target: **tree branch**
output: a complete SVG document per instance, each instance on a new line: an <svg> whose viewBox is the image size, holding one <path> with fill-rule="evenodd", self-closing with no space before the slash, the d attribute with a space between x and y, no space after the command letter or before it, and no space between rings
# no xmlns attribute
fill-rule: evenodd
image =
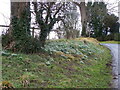
<svg viewBox="0 0 120 90"><path fill-rule="evenodd" d="M53 16L54 19L55 17L62 7L64 5L62 4L58 9Z"/></svg>

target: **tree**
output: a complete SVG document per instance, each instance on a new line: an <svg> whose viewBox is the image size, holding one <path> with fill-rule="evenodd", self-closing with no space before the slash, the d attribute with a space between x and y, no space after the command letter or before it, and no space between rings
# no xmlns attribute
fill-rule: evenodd
<svg viewBox="0 0 120 90"><path fill-rule="evenodd" d="M10 36L11 34L14 40L21 40L22 39L23 40L28 36L30 35L30 25L31 17L30 6L30 2L11 2L11 22L9 32Z"/></svg>
<svg viewBox="0 0 120 90"><path fill-rule="evenodd" d="M85 0L84 1L84 2L79 2L81 3L77 2L72 2L75 3L79 8L81 13L81 17L82 29L82 36L88 36L86 35L87 29L86 31L87 25L87 12L86 8L85 3Z"/></svg>
<svg viewBox="0 0 120 90"><path fill-rule="evenodd" d="M79 31L77 29L78 19L78 15L77 8L75 4L70 2L67 2L67 4L66 9L64 13L65 17L63 22L64 26L65 37L68 39L73 38L75 38L79 36Z"/></svg>
<svg viewBox="0 0 120 90"><path fill-rule="evenodd" d="M92 36L95 37L99 37L103 35L103 31L105 27L104 26L104 22L103 24L104 19L107 14L107 10L106 5L104 2L94 2L93 4L90 2L89 1L87 5L88 17L89 19L88 20L89 26L92 30L93 28L93 31Z"/></svg>
<svg viewBox="0 0 120 90"><path fill-rule="evenodd" d="M106 29L105 28L106 32L105 30L107 36L108 29L110 33L119 33L119 21L118 23L119 18L113 14L107 14L105 17L103 22Z"/></svg>
<svg viewBox="0 0 120 90"><path fill-rule="evenodd" d="M32 43L37 40L35 40L32 38L31 37L30 27L31 19L30 4L30 2L12 2L11 0L11 15L10 26L8 31L5 35L4 34L2 38L3 42L2 44L4 48L5 49L10 50L15 52L20 51L18 52L30 53L34 51L37 51L38 49L36 44ZM35 49L36 47L37 49Z"/></svg>
<svg viewBox="0 0 120 90"><path fill-rule="evenodd" d="M63 15L63 9L64 3L54 2L33 2L34 7L34 11L36 15L36 24L37 22L41 31L40 32L39 40L42 48L43 47L44 47L46 39L53 27L55 23L60 21L62 19Z"/></svg>

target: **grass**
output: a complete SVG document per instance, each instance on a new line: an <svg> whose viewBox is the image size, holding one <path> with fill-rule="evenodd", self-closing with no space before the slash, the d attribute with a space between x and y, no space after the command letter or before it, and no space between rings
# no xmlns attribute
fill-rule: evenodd
<svg viewBox="0 0 120 90"><path fill-rule="evenodd" d="M59 40L51 41L47 42L45 49L46 53L32 54L31 55L21 54L5 56L2 56L2 73L3 81L8 84L16 88L43 88L108 88L110 87L110 83L112 79L111 70L110 66L106 65L111 62L111 57L110 52L111 51L106 48L97 44L86 41L82 41L78 40Z"/></svg>
<svg viewBox="0 0 120 90"><path fill-rule="evenodd" d="M116 44L120 44L120 41L102 41L99 43L107 43Z"/></svg>
<svg viewBox="0 0 120 90"><path fill-rule="evenodd" d="M76 38L76 40L85 41L87 41L95 44L99 44L99 40L98 42L96 39L88 37L86 38L87 37L82 37L80 38Z"/></svg>

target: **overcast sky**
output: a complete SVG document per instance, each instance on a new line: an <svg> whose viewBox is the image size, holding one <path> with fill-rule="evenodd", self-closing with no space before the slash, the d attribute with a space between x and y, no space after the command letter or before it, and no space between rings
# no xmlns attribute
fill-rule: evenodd
<svg viewBox="0 0 120 90"><path fill-rule="evenodd" d="M0 3L0 25L9 25L9 20L10 22L9 18L10 20L10 1L8 0L2 0ZM117 14L118 11L118 7L116 7L118 3L117 4L118 0L102 0L105 1L107 4L108 2L108 4L107 8L112 10L108 11L112 13L113 13L117 16L118 16L118 12ZM1 33L3 29L3 28L0 27L0 35ZM112 9L110 8L115 7L117 8ZM95 1L95 0L91 0L94 1ZM89 0L85 0L87 1ZM99 0L96 0L97 1Z"/></svg>

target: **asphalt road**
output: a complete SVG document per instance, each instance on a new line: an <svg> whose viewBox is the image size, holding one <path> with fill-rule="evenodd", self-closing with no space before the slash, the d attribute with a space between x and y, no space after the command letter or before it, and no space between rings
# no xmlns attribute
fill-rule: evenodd
<svg viewBox="0 0 120 90"><path fill-rule="evenodd" d="M119 56L120 52L120 44L101 44L107 47L111 50L111 53L113 57L112 61L112 65L113 69L112 68L113 76L113 80L112 87L115 88L119 88L120 90L120 54Z"/></svg>

